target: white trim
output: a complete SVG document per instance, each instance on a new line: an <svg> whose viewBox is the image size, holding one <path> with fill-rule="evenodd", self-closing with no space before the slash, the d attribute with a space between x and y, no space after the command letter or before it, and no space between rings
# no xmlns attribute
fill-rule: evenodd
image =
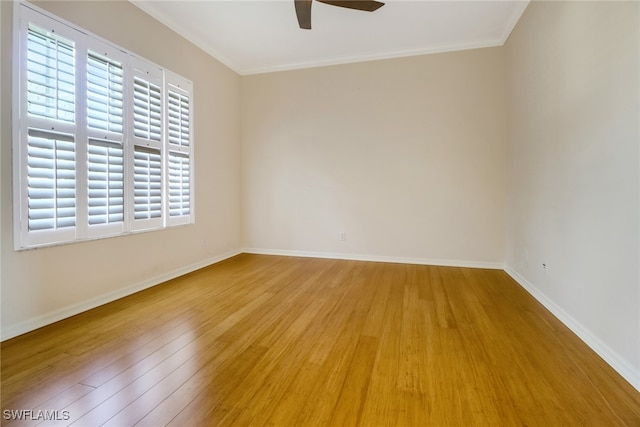
<svg viewBox="0 0 640 427"><path fill-rule="evenodd" d="M193 264L170 271L117 290L56 310L46 314L40 315L2 329L1 334L1 342L9 339L37 329L97 307L146 289L183 275L219 262L237 255L242 252L238 250L233 250L217 256L203 260Z"/></svg>
<svg viewBox="0 0 640 427"><path fill-rule="evenodd" d="M519 21L522 15L528 6L531 0L525 0L520 2L514 1L511 3L519 3L521 8L514 10L512 14L509 18L503 32L500 45L504 45L508 39L511 33Z"/></svg>
<svg viewBox="0 0 640 427"><path fill-rule="evenodd" d="M376 262L442 266L452 267L475 268L494 269L503 270L504 264L497 262L487 262L460 260L430 259L422 258L413 258L382 256L372 255L325 252L286 250L255 248L243 248L241 252L251 254L272 255L296 257L304 257L334 259Z"/></svg>
<svg viewBox="0 0 640 427"><path fill-rule="evenodd" d="M144 0L128 0L134 5L190 42L241 76L319 67L326 66L348 64L362 62L406 57L490 47L502 46L508 38L529 3L529 0L517 1L523 5L513 13L499 39L477 41L479 42L435 46L424 48L386 52L370 55L366 54L347 56L325 60L291 63L261 67L242 67L221 53L208 42L199 37L191 30L178 23L176 19L152 8Z"/></svg>
<svg viewBox="0 0 640 427"><path fill-rule="evenodd" d="M323 60L316 60L303 62L282 64L280 65L254 68L240 69L236 71L241 76L276 72L320 67L337 65L341 65L372 61L384 60L440 53L446 53L466 50L486 48L502 46L502 42L498 40L437 46L426 48L413 49L401 51L386 52L375 54L365 54L341 57Z"/></svg>
<svg viewBox="0 0 640 427"><path fill-rule="evenodd" d="M218 61L238 74L243 76L243 73L227 58L219 52L211 47L209 43L196 36L189 30L182 25L178 24L176 20L162 13L157 12L155 9L149 7L146 1L142 0L129 0L130 3L140 9L145 13L166 26L176 33L183 37L188 41L205 52Z"/></svg>
<svg viewBox="0 0 640 427"><path fill-rule="evenodd" d="M554 302L539 289L522 276L514 269L507 265L504 271L511 277L566 326L574 333L637 390L640 391L640 369L633 366L582 324Z"/></svg>

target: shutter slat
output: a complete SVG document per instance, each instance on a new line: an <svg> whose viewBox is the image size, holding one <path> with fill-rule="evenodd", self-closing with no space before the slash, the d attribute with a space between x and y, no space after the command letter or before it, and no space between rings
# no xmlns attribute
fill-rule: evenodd
<svg viewBox="0 0 640 427"><path fill-rule="evenodd" d="M161 162L161 154L159 150L147 149L136 146L134 150L134 219L142 219L159 218L162 214L162 188L161 177L162 173Z"/></svg>
<svg viewBox="0 0 640 427"><path fill-rule="evenodd" d="M120 134L123 132L123 88L123 69L122 64L114 60L106 58L90 50L87 59L87 113L88 124L91 128L103 130Z"/></svg>
<svg viewBox="0 0 640 427"><path fill-rule="evenodd" d="M27 113L34 116L63 121L71 123L75 121L75 48L73 43L38 27L30 23L27 38Z"/></svg>
<svg viewBox="0 0 640 427"><path fill-rule="evenodd" d="M140 138L153 141L161 141L162 135L162 99L161 97L162 93L160 87L143 79L138 77L134 77L133 111L134 125L134 135Z"/></svg>
<svg viewBox="0 0 640 427"><path fill-rule="evenodd" d="M169 203L169 214L171 217L188 215L190 214L190 158L187 154L170 152L168 156L168 169L170 177L168 185L169 189L168 201Z"/></svg>
<svg viewBox="0 0 640 427"><path fill-rule="evenodd" d="M89 209L88 213L90 225L121 223L124 219L123 215L107 215L111 212L124 212L124 195L122 190L124 181L123 159L124 151L121 143L112 141L101 141L90 139L88 149L88 199Z"/></svg>
<svg viewBox="0 0 640 427"><path fill-rule="evenodd" d="M54 230L60 228L76 226L76 204L75 143L70 135L60 135L37 130L29 130L27 137L27 145L28 164L27 173L28 215L28 230Z"/></svg>
<svg viewBox="0 0 640 427"><path fill-rule="evenodd" d="M189 97L183 94L170 90L169 89L168 94L169 101L167 108L169 127L169 143L178 146L188 147L190 143L190 139L189 130L190 126L189 122L190 118L189 107Z"/></svg>

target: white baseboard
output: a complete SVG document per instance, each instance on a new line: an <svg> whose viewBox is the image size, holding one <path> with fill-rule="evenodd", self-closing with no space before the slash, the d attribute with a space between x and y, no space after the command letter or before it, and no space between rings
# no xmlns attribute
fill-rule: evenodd
<svg viewBox="0 0 640 427"><path fill-rule="evenodd" d="M497 269L501 270L504 269L504 264L500 263L485 262L458 260L430 259L420 258L410 258L353 254L304 251L254 248L243 248L242 252L251 254L272 255L299 257L305 257L365 261L395 263L425 265L457 267L474 268Z"/></svg>
<svg viewBox="0 0 640 427"><path fill-rule="evenodd" d="M2 333L1 342L6 340L78 314L159 284L191 272L234 256L240 254L241 250L235 250L183 267L174 270L145 280L115 291L50 312L2 329Z"/></svg>
<svg viewBox="0 0 640 427"><path fill-rule="evenodd" d="M636 389L640 392L640 369L633 366L616 352L574 318L570 315L554 302L535 286L528 281L510 266L505 266L505 272L509 275L557 318L602 358L628 382Z"/></svg>

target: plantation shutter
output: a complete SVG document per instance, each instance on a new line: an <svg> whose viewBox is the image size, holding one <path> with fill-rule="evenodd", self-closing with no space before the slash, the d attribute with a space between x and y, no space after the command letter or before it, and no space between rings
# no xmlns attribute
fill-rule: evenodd
<svg viewBox="0 0 640 427"><path fill-rule="evenodd" d="M145 61L135 58L134 62L133 89L132 129L133 151L133 179L132 230L138 230L153 227L163 226L164 216L163 177L164 173L163 126L163 87L162 70Z"/></svg>
<svg viewBox="0 0 640 427"><path fill-rule="evenodd" d="M18 250L126 234L130 232L158 230L168 226L186 224L194 221L193 91L191 82L62 20L26 2L18 2L15 9L14 19L15 37L13 84L14 111L13 144L13 190L14 248Z"/></svg>
<svg viewBox="0 0 640 427"><path fill-rule="evenodd" d="M99 53L94 50L89 50L87 56L87 121L88 133L87 156L88 216L89 234L94 237L120 233L124 231L125 198L124 151L124 77L123 64L126 55L108 46L93 46L101 48Z"/></svg>
<svg viewBox="0 0 640 427"><path fill-rule="evenodd" d="M168 156L169 192L169 217L172 218L190 216L191 204L190 173L191 169L189 156L181 153L175 153L170 151Z"/></svg>
<svg viewBox="0 0 640 427"><path fill-rule="evenodd" d="M73 42L67 40L51 32L30 23L27 38L27 111L30 116L71 123L75 123L75 51Z"/></svg>
<svg viewBox="0 0 640 427"><path fill-rule="evenodd" d="M87 66L87 109L88 113L87 123L90 128L116 133L121 135L123 130L123 88L124 84L122 63L89 50Z"/></svg>
<svg viewBox="0 0 640 427"><path fill-rule="evenodd" d="M193 171L192 158L192 83L172 73L166 73L167 85L166 131L167 135L167 185L168 189L167 220L169 224L184 224L192 221L192 175Z"/></svg>
<svg viewBox="0 0 640 427"><path fill-rule="evenodd" d="M76 227L76 205L75 144L72 136L52 133L31 129L28 134L28 170L27 177L28 199L28 231L53 230L69 227Z"/></svg>
<svg viewBox="0 0 640 427"><path fill-rule="evenodd" d="M100 141L90 139L88 143L88 220L90 225L121 223L124 221L124 155L122 145L117 143Z"/></svg>
<svg viewBox="0 0 640 427"><path fill-rule="evenodd" d="M150 141L161 142L161 124L162 107L161 90L160 86L142 78L136 76L134 79L134 135L139 138Z"/></svg>
<svg viewBox="0 0 640 427"><path fill-rule="evenodd" d="M76 89L75 80L76 47L70 37L65 36L65 31L32 22L23 23L21 41L24 45L24 70L20 75L20 89L25 102L20 104L20 113L23 118L20 122L19 141L21 141L18 186L20 198L16 205L20 239L27 245L48 244L75 238L77 221L77 177L76 173L77 145L75 138Z"/></svg>
<svg viewBox="0 0 640 427"><path fill-rule="evenodd" d="M190 143L190 102L188 94L179 92L177 88L169 85L168 94L168 139L169 143L178 147L189 147Z"/></svg>
<svg viewBox="0 0 640 427"><path fill-rule="evenodd" d="M134 218L137 220L158 218L162 218L162 167L161 154L160 150L152 149L136 146L134 150L134 212Z"/></svg>

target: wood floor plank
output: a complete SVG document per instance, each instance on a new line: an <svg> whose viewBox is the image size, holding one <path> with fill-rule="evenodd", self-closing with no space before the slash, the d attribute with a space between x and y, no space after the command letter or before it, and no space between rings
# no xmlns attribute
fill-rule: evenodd
<svg viewBox="0 0 640 427"><path fill-rule="evenodd" d="M2 410L69 411L70 420L22 419L0 419L2 426L156 426L295 425L396 426L400 425L477 426L640 426L640 394L503 271L243 254L1 344Z"/></svg>
<svg viewBox="0 0 640 427"><path fill-rule="evenodd" d="M386 279L392 283L384 316L383 325L378 348L371 375L367 399L362 410L360 425L366 426L371 425L386 425L391 426L398 425L398 420L400 416L402 403L400 391L397 386L400 374L401 330L404 295L404 283L400 282L397 273L402 267L397 265L385 265L385 271Z"/></svg>
<svg viewBox="0 0 640 427"><path fill-rule="evenodd" d="M354 355L352 359L339 396L336 405L333 410L330 425L358 425L361 417L363 408L366 401L369 383L378 345L378 339L373 337L361 336L354 351Z"/></svg>

